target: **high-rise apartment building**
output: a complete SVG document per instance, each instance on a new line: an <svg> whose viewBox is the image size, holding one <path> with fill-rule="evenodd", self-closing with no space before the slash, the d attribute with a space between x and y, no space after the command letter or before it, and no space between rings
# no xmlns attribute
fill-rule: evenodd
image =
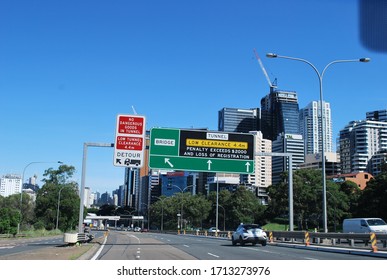
<svg viewBox="0 0 387 280"><path fill-rule="evenodd" d="M303 136L305 148L305 155L312 154L316 154L321 153L322 149L322 120L324 120L325 127L324 148L324 152L329 153L333 151L332 139L333 139L332 127L331 114L330 104L327 102L323 102L323 110L324 118L321 117L320 101L313 101L304 108L300 109L299 117L300 129L300 134Z"/></svg>
<svg viewBox="0 0 387 280"><path fill-rule="evenodd" d="M0 179L0 195L4 197L15 194L20 193L21 193L22 189L22 179L20 175L12 174L6 174L8 175L3 175Z"/></svg>
<svg viewBox="0 0 387 280"><path fill-rule="evenodd" d="M299 127L299 109L297 93L292 91L288 91L278 90L271 88L271 92L261 99L261 129L264 138L274 141L280 133L289 134L300 134Z"/></svg>
<svg viewBox="0 0 387 280"><path fill-rule="evenodd" d="M256 131L260 130L260 112L259 108L249 109L227 108L222 108L218 113L218 130L221 131L247 133L250 131Z"/></svg>
<svg viewBox="0 0 387 280"><path fill-rule="evenodd" d="M300 134L283 134L278 135L277 139L272 143L272 149L273 153L292 153L292 169L294 170L298 168L298 165L304 163L304 145L302 137ZM276 157L278 156L272 158L272 183L276 184L280 182L282 173L289 170L288 161L288 157Z"/></svg>
<svg viewBox="0 0 387 280"><path fill-rule="evenodd" d="M267 193L266 188L270 186L272 182L272 157L268 156L255 156L255 173L247 175L247 183L255 187L256 189L256 193L262 204L265 205L268 203L268 197ZM250 132L255 136L255 152L270 153L272 150L272 141L263 138L263 135L261 131L254 131Z"/></svg>
<svg viewBox="0 0 387 280"><path fill-rule="evenodd" d="M384 153L387 149L387 122L383 121L363 120L361 121L351 121L346 127L340 131L338 145L339 143L339 149L341 164L341 169L343 173L363 172L367 171L373 174L372 170L370 170L370 160L376 155Z"/></svg>
<svg viewBox="0 0 387 280"><path fill-rule="evenodd" d="M368 112L366 114L366 118L367 120L382 121L387 122L387 110L376 110L378 111L374 111Z"/></svg>

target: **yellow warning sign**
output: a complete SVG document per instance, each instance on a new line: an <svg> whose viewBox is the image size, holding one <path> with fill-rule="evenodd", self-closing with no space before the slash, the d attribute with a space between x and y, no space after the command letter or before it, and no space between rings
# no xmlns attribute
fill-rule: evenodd
<svg viewBox="0 0 387 280"><path fill-rule="evenodd" d="M186 141L186 146L205 147L219 148L240 149L248 149L248 144L247 142L229 141L221 141L211 140L195 139L191 139L187 138Z"/></svg>

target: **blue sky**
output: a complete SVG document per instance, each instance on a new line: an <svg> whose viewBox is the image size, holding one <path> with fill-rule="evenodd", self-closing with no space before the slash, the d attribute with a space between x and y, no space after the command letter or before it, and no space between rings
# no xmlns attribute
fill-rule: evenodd
<svg viewBox="0 0 387 280"><path fill-rule="evenodd" d="M1 103L0 174L21 173L29 162L46 162L30 165L26 170L25 177L37 174L40 181L44 170L58 165L49 162L61 161L76 168L74 179L80 183L84 142L113 143L117 114L133 114L132 105L138 114L146 116L148 130L153 127L192 128L205 127L216 131L218 110L224 107L254 108L260 106L260 100L269 90L266 80L254 56L253 49L257 50L272 80L277 79L279 89L293 90L298 93L300 107L306 106L310 101L319 99L318 79L311 67L303 63L281 59L269 59L264 56L268 52L307 59L320 70L332 60L371 57L371 63L344 63L335 65L326 72L324 79L324 99L331 103L334 135L350 121L364 119L367 111L387 109L387 100L385 80L387 67L387 54L365 48L359 37L359 6L356 0L334 1L299 0L189 1L124 0L102 1L2 0L0 4L0 83ZM89 148L86 183L94 191L111 191L123 183L124 168L113 167L113 148Z"/></svg>

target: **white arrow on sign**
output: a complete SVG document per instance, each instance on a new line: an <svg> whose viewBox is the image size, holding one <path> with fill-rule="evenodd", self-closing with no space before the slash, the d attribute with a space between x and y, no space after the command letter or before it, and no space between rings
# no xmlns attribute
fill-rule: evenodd
<svg viewBox="0 0 387 280"><path fill-rule="evenodd" d="M169 160L169 158L165 158L165 163L166 163L171 167L173 167L173 165Z"/></svg>
<svg viewBox="0 0 387 280"><path fill-rule="evenodd" d="M246 172L249 172L250 163L248 162L244 165L246 165Z"/></svg>
<svg viewBox="0 0 387 280"><path fill-rule="evenodd" d="M208 170L211 170L211 167L212 161L210 160L207 161L208 165Z"/></svg>

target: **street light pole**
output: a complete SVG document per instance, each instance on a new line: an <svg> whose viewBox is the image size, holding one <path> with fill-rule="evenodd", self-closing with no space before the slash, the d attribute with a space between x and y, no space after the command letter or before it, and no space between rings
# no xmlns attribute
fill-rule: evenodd
<svg viewBox="0 0 387 280"><path fill-rule="evenodd" d="M225 231L225 208L221 205L219 204L217 205L223 209L223 231Z"/></svg>
<svg viewBox="0 0 387 280"><path fill-rule="evenodd" d="M142 204L146 205L147 209L147 228L149 232L150 227L149 226L150 218L149 213L150 215L150 210L149 205L145 203L141 203L142 206Z"/></svg>
<svg viewBox="0 0 387 280"><path fill-rule="evenodd" d="M25 176L25 172L28 167L33 164L50 163L54 163L63 164L63 162L59 161L55 161L57 162L31 162L26 165L23 170L21 181L20 196L20 219L17 228L17 232L19 235L20 231L21 224L22 218L22 208L23 190L24 180Z"/></svg>
<svg viewBox="0 0 387 280"><path fill-rule="evenodd" d="M191 185L184 187L186 188L182 188L176 185L170 184L169 186L177 188L181 191L182 195L181 200L181 205L180 222L180 228L182 231L183 227L183 197L184 191L188 188L192 187L195 185Z"/></svg>
<svg viewBox="0 0 387 280"><path fill-rule="evenodd" d="M64 188L66 186L62 186L59 191L58 196L57 206L57 210L56 225L56 230L58 230L59 213L60 204L60 200L61 192Z"/></svg>
<svg viewBox="0 0 387 280"><path fill-rule="evenodd" d="M301 58L285 56L280 55L273 53L268 53L265 55L269 58L281 58L298 61L305 63L312 67L318 77L319 81L320 104L321 124L321 140L322 174L323 200L323 224L324 232L328 232L327 219L327 207L326 200L327 202L326 193L326 181L325 158L325 136L326 138L325 125L324 111L323 100L323 78L326 71L328 67L332 65L337 63L354 62L369 62L370 58L351 59L341 60L335 60L327 64L321 73L318 70L312 63L307 60Z"/></svg>
<svg viewBox="0 0 387 280"><path fill-rule="evenodd" d="M161 230L163 233L163 225L164 209L164 199L166 198L161 198L156 196L152 196L155 197L157 200L158 198L161 202L162 206L161 223Z"/></svg>

